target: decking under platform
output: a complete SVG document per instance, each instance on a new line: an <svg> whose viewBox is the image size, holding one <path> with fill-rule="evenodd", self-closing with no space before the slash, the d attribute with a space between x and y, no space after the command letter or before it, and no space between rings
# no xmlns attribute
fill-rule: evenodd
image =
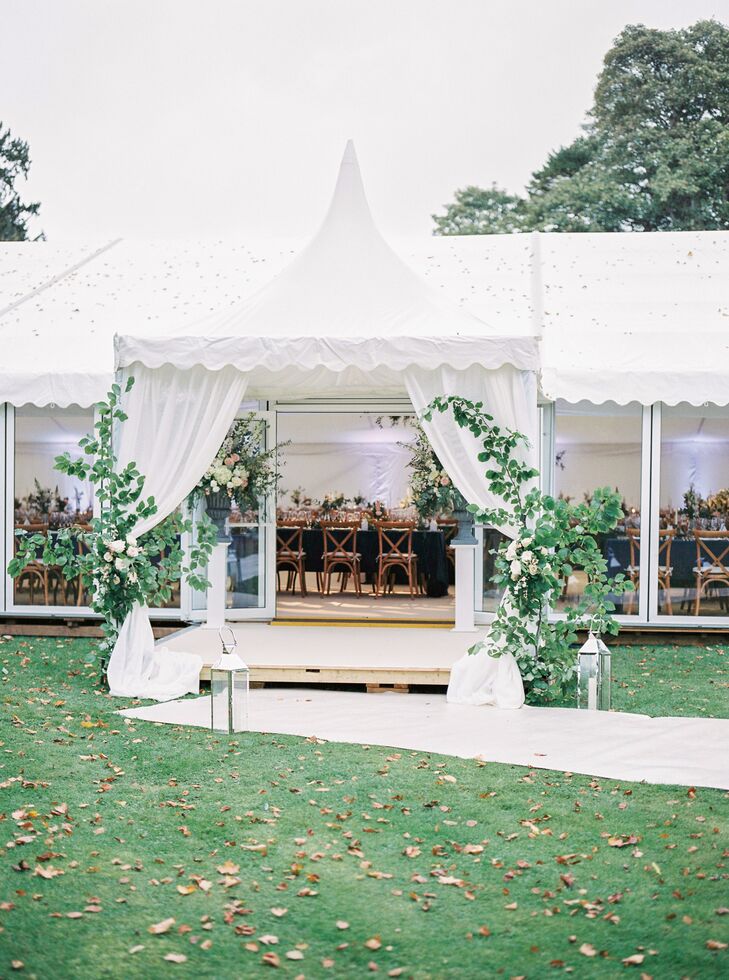
<svg viewBox="0 0 729 980"><path fill-rule="evenodd" d="M267 682L365 685L371 690L392 687L404 689L414 685L436 686L447 685L451 667L482 634L478 633L455 633L448 625L354 624L310 625L304 622L270 623L230 624L238 641L237 652L249 666L251 683ZM195 626L181 631L160 641L167 649L198 654L203 659L202 680L209 680L209 669L222 652L218 631Z"/></svg>

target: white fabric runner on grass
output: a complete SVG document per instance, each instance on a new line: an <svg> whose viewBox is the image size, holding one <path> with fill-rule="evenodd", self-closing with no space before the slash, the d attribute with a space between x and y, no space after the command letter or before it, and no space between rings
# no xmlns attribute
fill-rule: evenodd
<svg viewBox="0 0 729 980"><path fill-rule="evenodd" d="M133 460L145 478L143 497L153 496L158 507L154 516L138 523L133 533L138 537L171 514L193 489L220 447L242 401L246 385L245 377L232 367L213 372L198 366L182 372L167 365L154 370L134 363L122 372L122 387L130 375L136 379L130 392L123 395L122 406L128 417L116 430L118 443L115 447L119 470ZM195 655L169 652L155 647L147 608L136 604L123 625L109 661L107 673L111 695L168 699L197 690L201 659Z"/></svg>
<svg viewBox="0 0 729 980"><path fill-rule="evenodd" d="M729 720L673 717L652 718L637 714L553 708L526 707L517 712L448 703L443 695L407 694L368 694L312 689L262 689L250 693L250 725L251 731L322 738L330 741L383 746L597 776L611 779L729 789ZM210 728L210 700L207 696L120 711L125 717L148 721ZM484 770L484 781L488 783L488 770Z"/></svg>

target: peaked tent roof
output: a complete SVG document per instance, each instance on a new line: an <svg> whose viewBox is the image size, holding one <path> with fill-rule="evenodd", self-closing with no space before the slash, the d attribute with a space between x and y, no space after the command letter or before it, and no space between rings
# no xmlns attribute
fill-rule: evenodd
<svg viewBox="0 0 729 980"><path fill-rule="evenodd" d="M427 368L446 363L458 368L478 363L495 368L507 363L523 369L538 369L537 345L534 337L500 336L485 323L439 295L395 254L378 231L368 205L352 141L346 146L334 192L326 217L311 243L275 279L230 311L207 317L196 325L197 335L162 338L117 337L117 365L125 366L138 360L152 368L167 363L183 368L198 364L216 370L230 364L255 375L254 389L278 388L287 381L281 372L289 369L288 383L313 392L345 387L367 387L364 375L379 371L389 389L394 383L393 374L414 363ZM307 370L317 376L302 377Z"/></svg>

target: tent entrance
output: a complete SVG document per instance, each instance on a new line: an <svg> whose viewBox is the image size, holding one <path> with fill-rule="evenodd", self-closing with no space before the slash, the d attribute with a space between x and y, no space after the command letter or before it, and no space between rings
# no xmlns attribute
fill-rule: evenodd
<svg viewBox="0 0 729 980"><path fill-rule="evenodd" d="M423 526L409 498L413 441L416 434L414 409L408 399L338 399L278 403L274 406L281 465L275 527L271 529L280 550L286 540L298 542L299 534L281 529L301 527L304 578L293 564L277 561L275 618L279 622L438 624L452 625L454 613L454 573L448 547L449 527L430 530ZM376 590L380 544L376 524L377 513L406 527L412 523L411 554L416 555L410 575L404 568L393 570ZM323 531L330 523L355 525L360 572L358 588L345 566L335 567L325 579L324 551L330 550Z"/></svg>

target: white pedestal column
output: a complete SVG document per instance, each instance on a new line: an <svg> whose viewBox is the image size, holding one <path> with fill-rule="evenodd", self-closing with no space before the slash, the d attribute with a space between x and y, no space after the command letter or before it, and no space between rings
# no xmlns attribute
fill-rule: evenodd
<svg viewBox="0 0 729 980"><path fill-rule="evenodd" d="M208 578L210 582L210 586L207 591L207 614L204 626L211 629L220 629L225 623L226 600L227 558L228 542L220 542L215 545L208 568Z"/></svg>
<svg viewBox="0 0 729 980"><path fill-rule="evenodd" d="M455 552L455 624L453 628L453 632L476 632L477 628L475 624L475 557L478 547L478 543L472 544L450 544Z"/></svg>

